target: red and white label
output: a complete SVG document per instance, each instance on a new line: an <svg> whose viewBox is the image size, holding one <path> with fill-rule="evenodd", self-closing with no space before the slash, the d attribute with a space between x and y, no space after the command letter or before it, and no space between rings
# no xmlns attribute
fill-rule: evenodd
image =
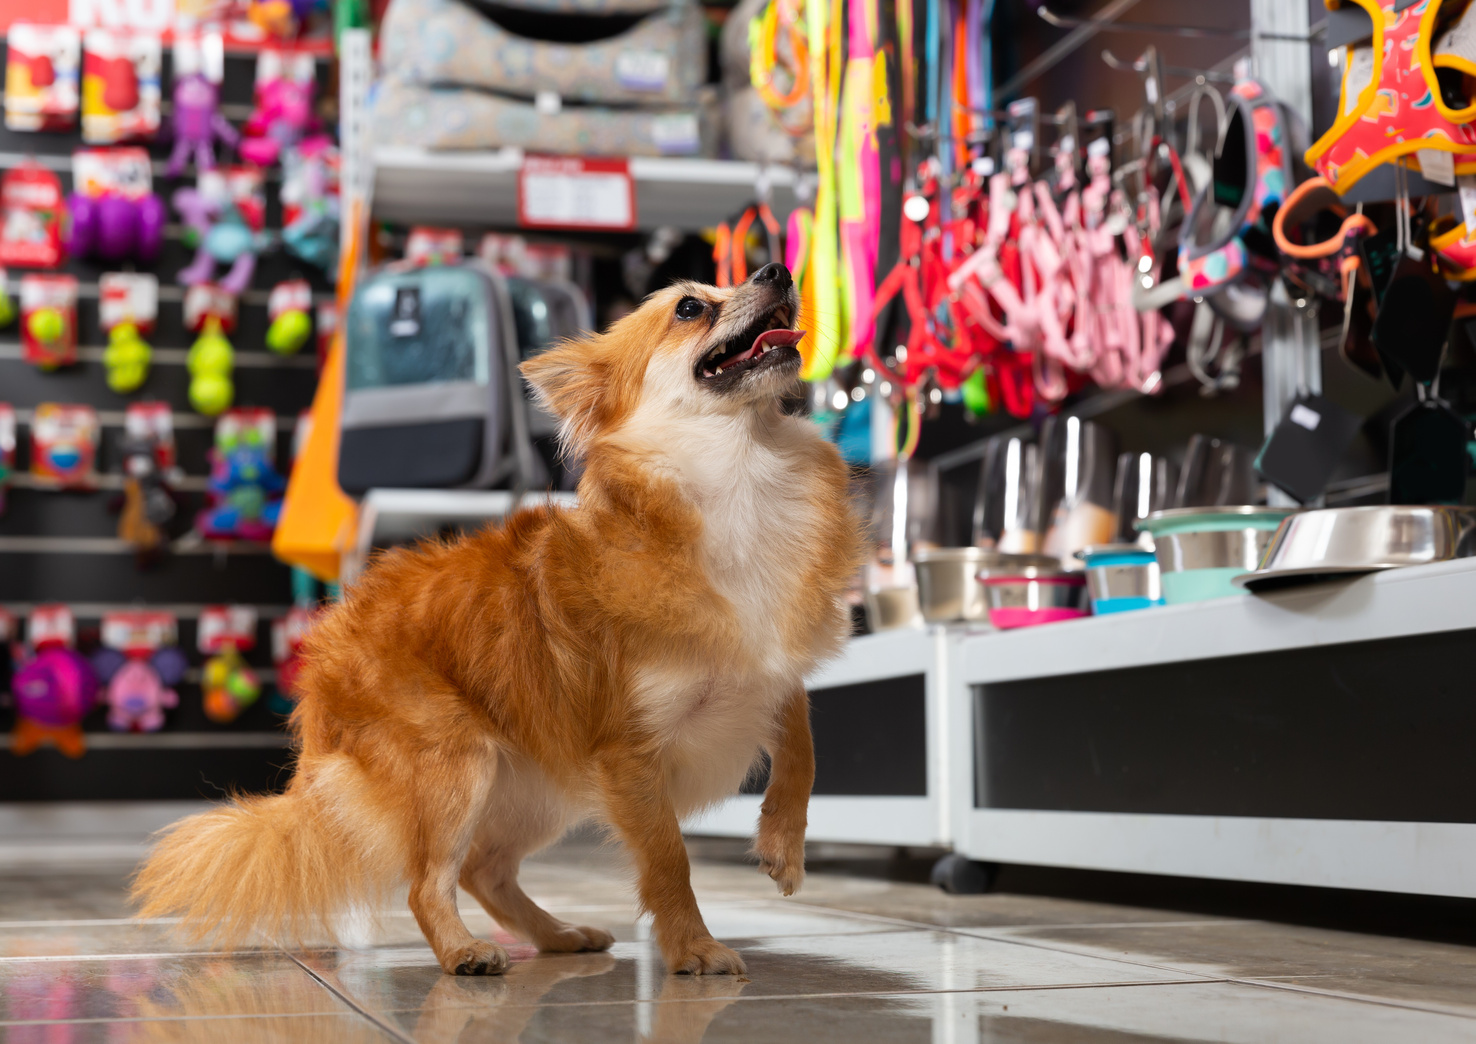
<svg viewBox="0 0 1476 1044"><path fill-rule="evenodd" d="M31 612L27 622L27 638L30 645L37 650L51 646L72 647L75 641L75 626L72 612L66 605L60 604L37 605Z"/></svg>
<svg viewBox="0 0 1476 1044"><path fill-rule="evenodd" d="M3 210L3 228L0 232L0 264L50 268L60 265L63 257L61 234L63 199L60 181L57 175L33 162L27 161L5 173L0 183L0 206Z"/></svg>
<svg viewBox="0 0 1476 1044"><path fill-rule="evenodd" d="M460 230L423 226L412 227L408 236L405 251L405 260L418 266L453 264L459 262L464 252L464 238Z"/></svg>
<svg viewBox="0 0 1476 1044"><path fill-rule="evenodd" d="M186 289L183 307L185 325L192 331L200 331L208 318L217 318L224 333L229 333L236 327L237 297L214 284L198 284Z"/></svg>
<svg viewBox="0 0 1476 1044"><path fill-rule="evenodd" d="M145 401L130 403L126 408L124 422L125 434L129 437L153 442L155 459L161 469L167 471L176 465L176 449L171 408L167 402Z"/></svg>
<svg viewBox="0 0 1476 1044"><path fill-rule="evenodd" d="M108 195L118 195L131 200L139 200L152 192L152 168L148 152L139 146L101 149L81 149L74 153L72 165L75 191L90 197L99 198Z"/></svg>
<svg viewBox="0 0 1476 1044"><path fill-rule="evenodd" d="M274 320L286 312L293 311L310 312L312 305L312 293L310 284L301 278L278 283L270 292L267 306L269 319Z"/></svg>
<svg viewBox="0 0 1476 1044"><path fill-rule="evenodd" d="M101 628L101 641L105 645L130 655L147 655L166 645L173 645L177 640L177 624L173 614L162 612L116 612L106 614L103 618Z"/></svg>
<svg viewBox="0 0 1476 1044"><path fill-rule="evenodd" d="M519 173L518 186L519 223L524 227L574 229L629 230L635 227L637 217L635 193L627 159L560 157L530 155L525 158Z"/></svg>
<svg viewBox="0 0 1476 1044"><path fill-rule="evenodd" d="M105 332L117 325L125 322L133 323L144 335L152 331L158 315L158 281L155 275L148 273L105 273L100 277L99 294L99 322Z"/></svg>
<svg viewBox="0 0 1476 1044"><path fill-rule="evenodd" d="M268 460L274 460L276 449L276 418L272 409L259 407L238 407L226 411L220 416L215 425L215 442L217 446L234 446L245 440L259 447Z"/></svg>
<svg viewBox="0 0 1476 1044"><path fill-rule="evenodd" d="M200 652L207 655L218 654L230 646L242 652L255 646L256 638L257 612L252 606L210 606L202 610L198 623L197 646Z"/></svg>

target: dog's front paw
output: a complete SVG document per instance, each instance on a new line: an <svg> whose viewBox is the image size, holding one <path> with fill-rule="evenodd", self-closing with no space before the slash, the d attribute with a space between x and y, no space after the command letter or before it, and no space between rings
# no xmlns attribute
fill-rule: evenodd
<svg viewBox="0 0 1476 1044"><path fill-rule="evenodd" d="M755 849L760 861L760 869L775 881L782 895L787 896L795 894L800 888L804 879L804 836L802 827L797 831L786 831L768 826L768 821L761 821Z"/></svg>
<svg viewBox="0 0 1476 1044"><path fill-rule="evenodd" d="M740 955L734 950L710 937L694 940L680 949L679 953L666 955L668 970L675 974L707 975L716 974L726 974L741 975L746 973L746 966Z"/></svg>
<svg viewBox="0 0 1476 1044"><path fill-rule="evenodd" d="M509 955L503 947L495 943L478 940L474 940L464 945L453 947L444 954L438 955L439 961L445 972L461 976L502 974L509 965Z"/></svg>

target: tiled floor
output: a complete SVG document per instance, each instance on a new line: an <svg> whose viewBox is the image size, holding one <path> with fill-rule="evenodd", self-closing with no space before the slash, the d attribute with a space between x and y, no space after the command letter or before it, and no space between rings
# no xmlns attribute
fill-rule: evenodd
<svg viewBox="0 0 1476 1044"><path fill-rule="evenodd" d="M228 954L200 952L176 939L169 924L129 922L123 895L124 867L37 867L0 872L0 1040L22 1044L147 1041L775 1042L883 1042L1143 1044L1150 1041L1319 1042L1476 1042L1476 947L1095 901L1004 892L955 898L923 885L830 871L812 873L800 897L781 901L758 871L730 860L698 858L693 871L700 901L713 933L745 953L747 977L668 977L633 909L617 852L570 845L528 865L523 876L528 891L560 915L612 930L618 941L610 953L543 957L512 944L514 964L502 978L456 978L443 975L407 913L387 914L374 944L361 949L289 953L268 948ZM495 933L494 925L467 899L466 918L475 933Z"/></svg>

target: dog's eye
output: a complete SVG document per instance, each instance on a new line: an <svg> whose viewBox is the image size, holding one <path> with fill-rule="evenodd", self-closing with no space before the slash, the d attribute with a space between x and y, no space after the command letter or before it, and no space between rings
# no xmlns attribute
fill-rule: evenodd
<svg viewBox="0 0 1476 1044"><path fill-rule="evenodd" d="M706 305L700 300L693 297L684 297L678 303L675 310L676 319L687 321L698 318L706 311Z"/></svg>

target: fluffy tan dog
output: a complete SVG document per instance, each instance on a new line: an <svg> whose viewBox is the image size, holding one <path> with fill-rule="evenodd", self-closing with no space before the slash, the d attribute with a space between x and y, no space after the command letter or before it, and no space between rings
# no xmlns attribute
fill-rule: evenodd
<svg viewBox="0 0 1476 1044"><path fill-rule="evenodd" d="M807 419L784 415L780 400L798 385L798 300L787 269L771 263L731 290L687 283L659 292L604 334L559 346L524 364L524 375L562 423L566 448L586 461L577 508L522 510L500 528L383 554L312 632L292 727L300 746L294 779L282 795L245 797L171 826L135 880L143 917L180 913L188 926L226 946L257 929L283 941L328 934L341 914L380 902L391 887L408 882L410 908L446 973L501 973L509 960L503 947L471 935L456 910L458 881L507 930L547 951L601 950L612 945L608 932L559 922L518 887L519 862L586 818L604 821L628 846L666 964L673 973L742 973L744 961L707 931L692 891L679 820L734 793L763 749L773 762L755 842L763 868L787 896L803 881L805 816L815 768L803 678L841 646L849 627L843 597L860 546L842 461Z"/></svg>

